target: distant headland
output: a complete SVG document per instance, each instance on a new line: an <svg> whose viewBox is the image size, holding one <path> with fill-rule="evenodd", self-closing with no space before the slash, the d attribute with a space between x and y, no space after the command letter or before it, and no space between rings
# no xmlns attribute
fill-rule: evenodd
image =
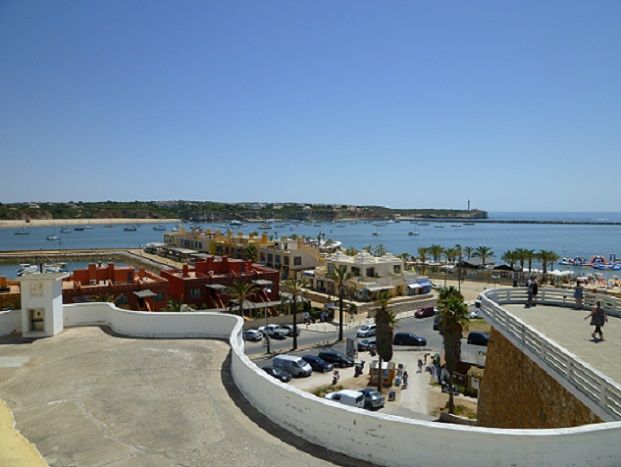
<svg viewBox="0 0 621 467"><path fill-rule="evenodd" d="M370 219L453 219L482 220L488 217L487 212L479 209L462 210L442 209L393 209L381 206L362 206L339 204L283 203L261 203L257 202L235 203L226 203L207 201L144 201L122 202L105 201L105 202L26 203L0 204L0 221L21 221L27 223L34 220L43 221L82 220L86 222L97 219L178 219L197 222L232 220L247 221L273 219L309 221L365 220Z"/></svg>

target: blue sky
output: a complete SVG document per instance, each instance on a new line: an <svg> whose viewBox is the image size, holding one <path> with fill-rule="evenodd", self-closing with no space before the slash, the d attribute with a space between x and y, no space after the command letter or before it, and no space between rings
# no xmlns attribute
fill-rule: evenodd
<svg viewBox="0 0 621 467"><path fill-rule="evenodd" d="M527 1L194 1L0 1L0 201L179 199L230 201L290 201L389 205L393 207L464 208L469 197L475 207L495 211L618 211L621 164L621 2Z"/></svg>

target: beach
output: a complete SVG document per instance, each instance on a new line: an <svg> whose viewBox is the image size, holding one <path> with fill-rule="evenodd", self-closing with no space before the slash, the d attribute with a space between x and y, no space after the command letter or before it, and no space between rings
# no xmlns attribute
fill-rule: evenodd
<svg viewBox="0 0 621 467"><path fill-rule="evenodd" d="M27 223L21 220L0 220L0 228L12 228L37 227L58 226L81 225L132 224L156 224L177 223L182 222L178 219L146 219L124 218L104 218L102 219L33 219Z"/></svg>

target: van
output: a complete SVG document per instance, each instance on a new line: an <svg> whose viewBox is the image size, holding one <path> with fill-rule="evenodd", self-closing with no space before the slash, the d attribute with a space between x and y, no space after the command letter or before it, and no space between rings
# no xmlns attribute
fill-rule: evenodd
<svg viewBox="0 0 621 467"><path fill-rule="evenodd" d="M353 390L340 390L340 391L329 393L324 396L327 399L339 402L342 404L354 407L364 408L364 395L362 392Z"/></svg>
<svg viewBox="0 0 621 467"><path fill-rule="evenodd" d="M280 355L273 358L272 363L272 367L282 369L290 373L294 376L310 376L312 373L312 369L310 365L299 356L285 355Z"/></svg>

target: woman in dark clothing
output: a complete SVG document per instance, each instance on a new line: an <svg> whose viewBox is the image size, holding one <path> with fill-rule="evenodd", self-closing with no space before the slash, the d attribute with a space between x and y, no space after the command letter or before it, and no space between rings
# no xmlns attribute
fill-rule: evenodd
<svg viewBox="0 0 621 467"><path fill-rule="evenodd" d="M602 328L607 320L606 312L602 307L600 301L597 301L595 306L589 315L585 317L585 320L590 317L591 319L590 325L595 326L595 329L592 334L592 338L596 339L595 335L599 333L599 340L604 340L602 331L601 327Z"/></svg>

